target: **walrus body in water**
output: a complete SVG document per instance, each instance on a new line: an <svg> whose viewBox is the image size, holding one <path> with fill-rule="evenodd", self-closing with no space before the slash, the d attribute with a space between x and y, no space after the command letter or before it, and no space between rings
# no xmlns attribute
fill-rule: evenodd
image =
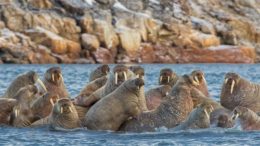
<svg viewBox="0 0 260 146"><path fill-rule="evenodd" d="M175 130L179 130L194 129L198 129L209 128L210 126L210 115L213 110L213 106L207 102L206 102L199 105L192 111L187 119L182 123L173 129Z"/></svg>
<svg viewBox="0 0 260 146"><path fill-rule="evenodd" d="M39 89L40 90L44 93L47 90L43 83L40 79L37 73L33 71L29 71L29 72L22 74L16 77L9 86L7 90L3 96L2 98L13 98L21 88L30 85L37 85Z"/></svg>
<svg viewBox="0 0 260 146"><path fill-rule="evenodd" d="M138 115L142 111L140 103L141 102L140 95L144 93L144 83L143 79L137 78L136 79L132 79L128 80L123 83L114 91L108 95L103 98L90 108L90 109L87 113L85 118L84 125L85 126L89 129L94 130L108 130L117 131L123 122L124 122L131 117L134 117Z"/></svg>
<svg viewBox="0 0 260 146"><path fill-rule="evenodd" d="M237 107L233 110L233 112L232 119L234 120L238 120L238 121L241 126L243 130L260 130L260 116L253 111L245 107L239 106Z"/></svg>
<svg viewBox="0 0 260 146"><path fill-rule="evenodd" d="M237 74L235 73L227 73L225 77L225 80L222 87L220 98L221 105L230 110L232 110L237 106L241 106L246 107L254 111L255 112L260 112L260 85L258 84L253 83L244 79Z"/></svg>
<svg viewBox="0 0 260 146"><path fill-rule="evenodd" d="M68 98L69 98L70 95L69 94L64 83L63 77L62 75L61 68L59 67L51 67L45 72L43 82L46 87L48 92L54 95L58 95L59 97Z"/></svg>
<svg viewBox="0 0 260 146"><path fill-rule="evenodd" d="M193 108L193 104L191 95L190 91L191 89L190 87L192 83L188 75L183 75L178 81L171 91L169 95L165 98L157 109L148 112L144 112L140 114L136 117L125 122L121 128L119 129L122 131L131 131L136 132L151 131L155 131L156 129L161 127L172 128L176 126L185 120L192 110Z"/></svg>

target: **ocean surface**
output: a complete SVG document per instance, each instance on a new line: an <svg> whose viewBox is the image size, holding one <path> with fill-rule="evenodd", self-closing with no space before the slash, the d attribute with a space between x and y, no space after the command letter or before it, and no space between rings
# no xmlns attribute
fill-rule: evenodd
<svg viewBox="0 0 260 146"><path fill-rule="evenodd" d="M15 145L19 146L24 145L53 145L57 146L62 145L107 145L111 146L122 145L137 145L146 146L155 145L153 146L162 145L225 145L229 146L234 145L260 145L260 131L242 131L238 128L229 129L213 128L196 130L178 131L174 131L170 129L162 128L156 132L150 133L120 133L105 131L88 131L84 129L81 129L73 131L50 131L47 127L35 128L17 128L2 126L0 129L0 145ZM225 73L230 72L235 72L251 81L260 83L260 65L256 64L255 65L211 64L186 64L182 65L160 64L142 65L145 69L145 90L158 86L158 78L160 69L167 67L173 69L178 75L187 74L194 70L200 70L204 71L211 97L218 101L219 101L219 96ZM88 82L89 73L99 65L58 65L62 67L64 81L70 93L72 98L76 96L84 85ZM2 95L8 86L15 77L20 74L32 70L38 72L41 77L48 68L56 65L0 65L0 94ZM112 67L115 65L109 65Z"/></svg>

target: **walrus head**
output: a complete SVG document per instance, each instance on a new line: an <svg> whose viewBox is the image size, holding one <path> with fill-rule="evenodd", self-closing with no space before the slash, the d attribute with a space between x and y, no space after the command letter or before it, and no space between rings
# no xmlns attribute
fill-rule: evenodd
<svg viewBox="0 0 260 146"><path fill-rule="evenodd" d="M31 105L32 106L30 106L35 115L37 115L42 118L43 118L49 115L51 112L54 105L57 101L59 98L59 96L58 95L54 95L50 93L47 93L39 97L35 100L34 101Z"/></svg>
<svg viewBox="0 0 260 146"><path fill-rule="evenodd" d="M205 96L209 96L209 92L208 91L206 79L205 80L204 74L203 72L199 70L194 70L196 71L192 71L192 74L191 72L190 77L191 81L195 88L199 89Z"/></svg>
<svg viewBox="0 0 260 146"><path fill-rule="evenodd" d="M229 91L229 94L233 94L235 88L239 85L240 81L240 79L241 79L239 75L235 73L227 73L225 76L225 80L223 86L222 90L223 89L227 89L225 90Z"/></svg>
<svg viewBox="0 0 260 146"><path fill-rule="evenodd" d="M130 66L129 68L132 72L133 70L133 72L136 76L138 78L144 78L145 72L144 68L143 68L140 66Z"/></svg>
<svg viewBox="0 0 260 146"><path fill-rule="evenodd" d="M171 85L173 80L177 80L178 77L177 74L170 69L169 68L165 68L160 71L159 81L159 85Z"/></svg>
<svg viewBox="0 0 260 146"><path fill-rule="evenodd" d="M244 117L244 119L247 115L248 117L247 112L250 110L248 108L240 106L238 106L233 110L232 115L232 120L236 120L238 118Z"/></svg>
<svg viewBox="0 0 260 146"><path fill-rule="evenodd" d="M233 125L233 121L234 120L230 119L230 115L226 114L223 114L219 116L217 122L217 127L227 128L231 128Z"/></svg>
<svg viewBox="0 0 260 146"><path fill-rule="evenodd" d="M201 109L204 113L206 117L206 119L210 121L210 115L211 113L214 109L212 105L207 102L206 102L199 104L198 107L201 108Z"/></svg>
<svg viewBox="0 0 260 146"><path fill-rule="evenodd" d="M138 96L139 96L141 89L144 85L145 84L143 79L139 78L134 78L136 79L127 80L123 85L129 90Z"/></svg>
<svg viewBox="0 0 260 146"><path fill-rule="evenodd" d="M75 113L76 111L73 104L71 100L66 98L62 98L58 100L54 106L53 111L54 113L58 114L62 114L67 115L65 114Z"/></svg>
<svg viewBox="0 0 260 146"><path fill-rule="evenodd" d="M45 74L45 79L52 83L56 85L61 85L59 84L63 83L63 78L62 74L61 69L60 67L52 67L48 69Z"/></svg>
<svg viewBox="0 0 260 146"><path fill-rule="evenodd" d="M118 65L114 67L113 72L115 79L115 84L117 85L122 83L128 79L127 72L128 74L128 67L124 65Z"/></svg>
<svg viewBox="0 0 260 146"><path fill-rule="evenodd" d="M17 99L18 101L18 103L23 104L29 105L34 99L35 101L38 92L38 88L34 85L28 85L26 86L21 88L14 97L14 99Z"/></svg>

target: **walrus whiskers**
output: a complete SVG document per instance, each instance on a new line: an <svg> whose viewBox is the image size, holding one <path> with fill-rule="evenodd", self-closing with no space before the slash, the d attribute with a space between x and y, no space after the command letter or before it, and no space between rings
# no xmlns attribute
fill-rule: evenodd
<svg viewBox="0 0 260 146"><path fill-rule="evenodd" d="M38 84L43 88L46 93L47 91L47 89L43 82L38 78L37 81Z"/></svg>
<svg viewBox="0 0 260 146"><path fill-rule="evenodd" d="M118 73L116 71L115 76L115 83L117 86L118 82Z"/></svg>
<svg viewBox="0 0 260 146"><path fill-rule="evenodd" d="M232 94L233 92L234 87L235 83L235 81L233 79L232 81L230 93Z"/></svg>
<svg viewBox="0 0 260 146"><path fill-rule="evenodd" d="M124 76L124 81L128 80L127 79L127 75L126 72L123 72Z"/></svg>

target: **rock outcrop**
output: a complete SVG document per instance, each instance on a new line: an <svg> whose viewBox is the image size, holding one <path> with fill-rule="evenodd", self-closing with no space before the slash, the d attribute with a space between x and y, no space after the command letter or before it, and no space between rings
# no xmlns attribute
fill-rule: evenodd
<svg viewBox="0 0 260 146"><path fill-rule="evenodd" d="M1 0L0 5L0 63L217 63L251 63L260 62L260 0L235 0L231 1L213 0L201 1L203 0L84 0Z"/></svg>

